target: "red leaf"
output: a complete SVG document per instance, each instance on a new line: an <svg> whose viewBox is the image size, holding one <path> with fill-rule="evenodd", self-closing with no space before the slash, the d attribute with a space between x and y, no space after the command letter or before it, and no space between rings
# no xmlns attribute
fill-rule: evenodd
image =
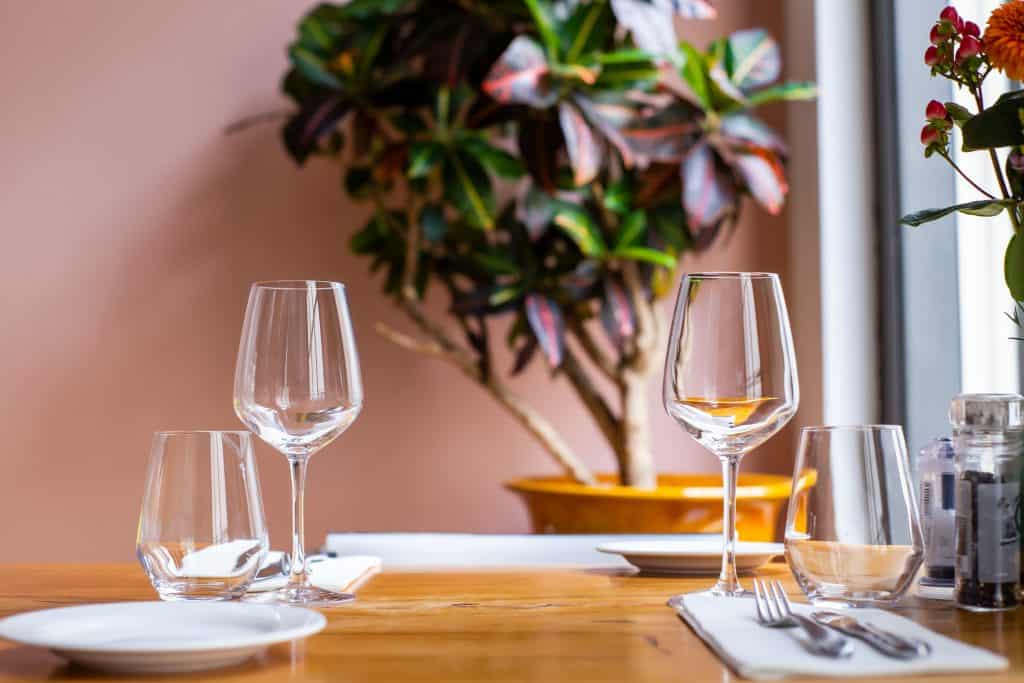
<svg viewBox="0 0 1024 683"><path fill-rule="evenodd" d="M722 118L720 126L720 133L730 142L749 149L753 147L765 149L784 156L787 152L785 144L781 138L768 126L752 116L745 114L731 114Z"/></svg>
<svg viewBox="0 0 1024 683"><path fill-rule="evenodd" d="M598 101L587 97L577 96L573 98L586 117L618 151L626 168L632 168L637 162L632 149L620 129L626 126L636 115L636 109L625 101ZM647 165L645 160L641 165Z"/></svg>
<svg viewBox="0 0 1024 683"><path fill-rule="evenodd" d="M616 347L621 349L625 341L630 339L634 336L636 329L634 312L629 298L621 285L613 281L606 281L605 286L605 295L602 301L601 312L601 322L610 339Z"/></svg>
<svg viewBox="0 0 1024 683"><path fill-rule="evenodd" d="M289 120L283 130L283 136L286 147L294 159L300 164L304 162L316 147L319 140L328 133L336 129L340 121L351 110L351 103L340 96L333 94L310 102L303 107L301 111Z"/></svg>
<svg viewBox="0 0 1024 683"><path fill-rule="evenodd" d="M620 131L637 158L659 162L680 162L694 143L695 136L701 133L700 120L702 116L700 111L685 103L677 101L651 115L635 119L629 126Z"/></svg>
<svg viewBox="0 0 1024 683"><path fill-rule="evenodd" d="M483 90L497 101L506 104L512 103L525 104L537 108L548 108L557 101L558 95L549 87L548 80L550 72L546 57L542 48L528 36L517 36L493 66L482 84Z"/></svg>
<svg viewBox="0 0 1024 683"><path fill-rule="evenodd" d="M541 118L530 117L523 120L519 127L518 143L521 155L531 175L537 184L549 193L554 193L557 188L558 160L558 152L564 145L560 126L553 116L545 116Z"/></svg>
<svg viewBox="0 0 1024 683"><path fill-rule="evenodd" d="M776 155L766 151L760 151L749 154L740 154L736 156L733 162L734 167L742 178L754 199L772 214L778 214L782 209L788 189L788 185L782 163Z"/></svg>
<svg viewBox="0 0 1024 683"><path fill-rule="evenodd" d="M564 322L560 310L555 302L549 298L536 294L526 296L526 312L528 321L541 348L551 367L557 367L561 364L564 348Z"/></svg>
<svg viewBox="0 0 1024 683"><path fill-rule="evenodd" d="M731 181L719 166L711 147L704 141L693 147L681 166L681 172L683 187L683 206L686 212L688 225L695 239L699 239L700 233L716 227L733 209L735 201L735 192Z"/></svg>
<svg viewBox="0 0 1024 683"><path fill-rule="evenodd" d="M559 117L562 131L573 172L575 185L579 186L589 183L596 177L600 170L604 156L603 146L580 112L569 103L563 102L559 106Z"/></svg>

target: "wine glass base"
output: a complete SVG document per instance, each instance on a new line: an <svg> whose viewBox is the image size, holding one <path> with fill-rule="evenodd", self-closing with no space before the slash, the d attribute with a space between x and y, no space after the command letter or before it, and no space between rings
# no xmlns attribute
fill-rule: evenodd
<svg viewBox="0 0 1024 683"><path fill-rule="evenodd" d="M244 601L248 602L268 604L282 604L301 607L329 608L346 604L355 601L354 594L330 591L310 585L305 586L289 586L276 590L245 595Z"/></svg>
<svg viewBox="0 0 1024 683"><path fill-rule="evenodd" d="M672 596L667 602L668 606L678 611L682 606L682 601L685 596L706 596L718 598L753 598L753 592L738 586L733 591L729 591L717 584L713 587L705 590L695 591L689 593Z"/></svg>

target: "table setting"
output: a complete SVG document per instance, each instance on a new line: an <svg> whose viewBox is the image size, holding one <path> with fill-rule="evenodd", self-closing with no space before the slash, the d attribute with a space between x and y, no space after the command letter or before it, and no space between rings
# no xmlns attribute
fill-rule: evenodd
<svg viewBox="0 0 1024 683"><path fill-rule="evenodd" d="M550 609L587 581L599 580L627 624L631 622L631 583L639 588L643 614L676 615L677 638L689 630L728 671L752 680L798 677L854 677L1005 672L1009 658L929 628L950 613L1004 614L1019 602L1019 548L1010 517L998 516L1013 492L1016 445L1024 433L1024 397L973 395L956 396L949 409L954 438L927 445L914 468L900 428L892 425L810 426L801 430L782 544L737 540L735 482L742 457L786 426L800 402L795 358L781 281L771 273L690 273L682 279L666 357L663 390L666 409L683 430L722 462L722 539L709 535L450 536L445 534L336 534L317 552L307 554L303 532L304 480L311 456L338 438L356 418L364 402L359 362L343 284L319 281L260 282L252 285L238 354L234 410L249 430L155 431L140 509L136 547L141 570L159 600L76 605L30 611L0 619L0 637L25 646L47 649L78 668L111 673L182 674L267 661L275 647L317 636L329 623L357 625L375 606L360 607L356 594L392 577L416 578L411 608L451 576L493 578L557 577L558 589L536 609ZM286 457L293 495L293 530L290 551L273 550L266 528L252 438L254 434ZM906 601L929 604L925 625L900 613ZM488 600L439 602L439 609L486 609ZM955 525L938 523L944 503L952 503ZM401 649L402 609L389 617ZM984 488L988 470L998 473L998 495ZM929 506L923 527L918 490ZM652 597L648 584L665 592Z"/></svg>

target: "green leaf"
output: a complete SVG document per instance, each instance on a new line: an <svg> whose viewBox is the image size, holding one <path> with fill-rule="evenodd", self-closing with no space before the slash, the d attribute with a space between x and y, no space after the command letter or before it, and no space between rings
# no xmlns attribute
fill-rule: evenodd
<svg viewBox="0 0 1024 683"><path fill-rule="evenodd" d="M974 116L962 126L964 151L1005 147L1024 144L1024 129L1021 122L1020 113L1024 106L1024 90L1013 93L1008 93L1002 97L993 105Z"/></svg>
<svg viewBox="0 0 1024 683"><path fill-rule="evenodd" d="M997 215L1007 208L1013 207L1018 203L1014 200L980 200L937 209L929 209L906 215L899 221L903 224L915 227L939 219L957 211L965 214L984 217L991 217Z"/></svg>
<svg viewBox="0 0 1024 683"><path fill-rule="evenodd" d="M409 159L408 178L421 178L427 176L440 162L444 158L445 149L441 144L431 141L413 143L409 153Z"/></svg>
<svg viewBox="0 0 1024 683"><path fill-rule="evenodd" d="M615 252L621 254L624 249L629 247L635 243L645 232L647 228L647 221L645 212L641 210L635 210L626 216L621 225L619 231L619 235L615 247Z"/></svg>
<svg viewBox="0 0 1024 683"><path fill-rule="evenodd" d="M344 185L347 192L351 197L358 199L367 199L372 193L374 182L372 169L365 166L351 166L345 174Z"/></svg>
<svg viewBox="0 0 1024 683"><path fill-rule="evenodd" d="M682 42L679 47L685 58L685 61L681 69L681 74L684 80L691 90L701 106L706 109L710 108L711 104L710 86L708 82L707 67L704 56L694 47L686 42Z"/></svg>
<svg viewBox="0 0 1024 683"><path fill-rule="evenodd" d="M519 275L521 271L518 263L496 252L491 251L487 252L478 252L472 255L473 260L490 273L494 275Z"/></svg>
<svg viewBox="0 0 1024 683"><path fill-rule="evenodd" d="M331 72L324 61L311 51L298 45L293 45L289 50L289 55L292 63L302 76L314 83L334 89L340 89L342 85L341 81Z"/></svg>
<svg viewBox="0 0 1024 683"><path fill-rule="evenodd" d="M962 128L965 123L974 115L967 109L958 103L952 102L946 102L944 105L956 125Z"/></svg>
<svg viewBox="0 0 1024 683"><path fill-rule="evenodd" d="M420 224L423 236L428 242L438 242L442 240L447 232L448 226L442 207L437 204L429 204L424 206L420 214Z"/></svg>
<svg viewBox="0 0 1024 683"><path fill-rule="evenodd" d="M619 214L625 214L629 212L632 207L633 194L633 190L630 183L625 180L620 180L610 184L606 189L604 197L604 206L609 210Z"/></svg>
<svg viewBox="0 0 1024 683"><path fill-rule="evenodd" d="M555 24L548 0L523 0L529 10L547 50L549 57L553 58L557 56L560 44L560 40L555 30Z"/></svg>
<svg viewBox="0 0 1024 683"><path fill-rule="evenodd" d="M455 205L470 225L488 230L494 227L495 200L490 179L480 162L464 153L457 151L448 155L443 165L444 183L444 190L446 198Z"/></svg>
<svg viewBox="0 0 1024 683"><path fill-rule="evenodd" d="M628 63L649 62L653 61L651 54L641 49L633 48L625 48L597 55L596 60L603 65L608 65Z"/></svg>
<svg viewBox="0 0 1024 683"><path fill-rule="evenodd" d="M629 247L616 251L617 255L625 258L648 262L666 268L671 269L675 267L676 263L676 259L670 254L654 249L646 247Z"/></svg>
<svg viewBox="0 0 1024 683"><path fill-rule="evenodd" d="M567 21L560 29L566 50L564 59L568 63L575 63L580 57L600 48L606 43L614 30L616 22L608 0L593 0L588 3L579 5Z"/></svg>
<svg viewBox="0 0 1024 683"><path fill-rule="evenodd" d="M1016 301L1024 300L1024 244L1021 240L1019 235L1014 235L1009 242L1004 259L1004 272L1005 280L1011 294Z"/></svg>
<svg viewBox="0 0 1024 683"><path fill-rule="evenodd" d="M526 172L523 164L518 158L507 152L492 145L481 137L473 136L466 136L459 140L458 145L469 154L474 157L486 167L501 177L515 179L522 177Z"/></svg>
<svg viewBox="0 0 1024 683"><path fill-rule="evenodd" d="M674 202L656 208L649 211L648 220L660 237L678 253L684 252L692 247L692 240L686 226L686 212L680 204Z"/></svg>
<svg viewBox="0 0 1024 683"><path fill-rule="evenodd" d="M564 201L554 201L555 211L553 221L561 230L575 242L584 255L596 257L604 255L607 249L596 224L587 211L583 208Z"/></svg>
<svg viewBox="0 0 1024 683"><path fill-rule="evenodd" d="M812 99L817 96L817 86L810 82L791 82L768 87L749 94L747 98L750 106L755 106L778 101L795 101Z"/></svg>

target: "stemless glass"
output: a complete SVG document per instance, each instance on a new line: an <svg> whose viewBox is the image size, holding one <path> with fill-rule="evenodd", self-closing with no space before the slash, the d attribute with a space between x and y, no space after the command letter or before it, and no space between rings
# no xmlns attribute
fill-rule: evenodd
<svg viewBox="0 0 1024 683"><path fill-rule="evenodd" d="M741 458L780 430L797 411L799 400L797 370L788 315L779 278L773 273L695 273L686 275L681 282L666 360L663 391L666 410L689 434L721 461L723 476L723 555L720 579L708 593L718 596L750 595L738 583L735 561L736 482Z"/></svg>
<svg viewBox="0 0 1024 683"><path fill-rule="evenodd" d="M229 600L243 595L255 577L268 545L257 472L253 456L251 434L241 431L188 431L184 432L157 432L153 439L146 486L138 524L137 555L159 596L165 600Z"/></svg>
<svg viewBox="0 0 1024 683"><path fill-rule="evenodd" d="M907 451L901 427L888 425L806 427L802 431L794 472L815 471L816 484L792 492L785 534L786 557L796 580L811 602L838 606L889 605L904 595L923 561L923 540Z"/></svg>
<svg viewBox="0 0 1024 683"><path fill-rule="evenodd" d="M308 459L344 432L356 420L364 398L356 346L344 286L336 282L312 281L278 281L256 283L251 288L242 332L235 377L234 402L236 415L259 437L287 457L290 466L292 494L292 553L288 586L252 599L301 605L330 606L353 600L353 595L320 589L309 583L304 549L303 496Z"/></svg>

